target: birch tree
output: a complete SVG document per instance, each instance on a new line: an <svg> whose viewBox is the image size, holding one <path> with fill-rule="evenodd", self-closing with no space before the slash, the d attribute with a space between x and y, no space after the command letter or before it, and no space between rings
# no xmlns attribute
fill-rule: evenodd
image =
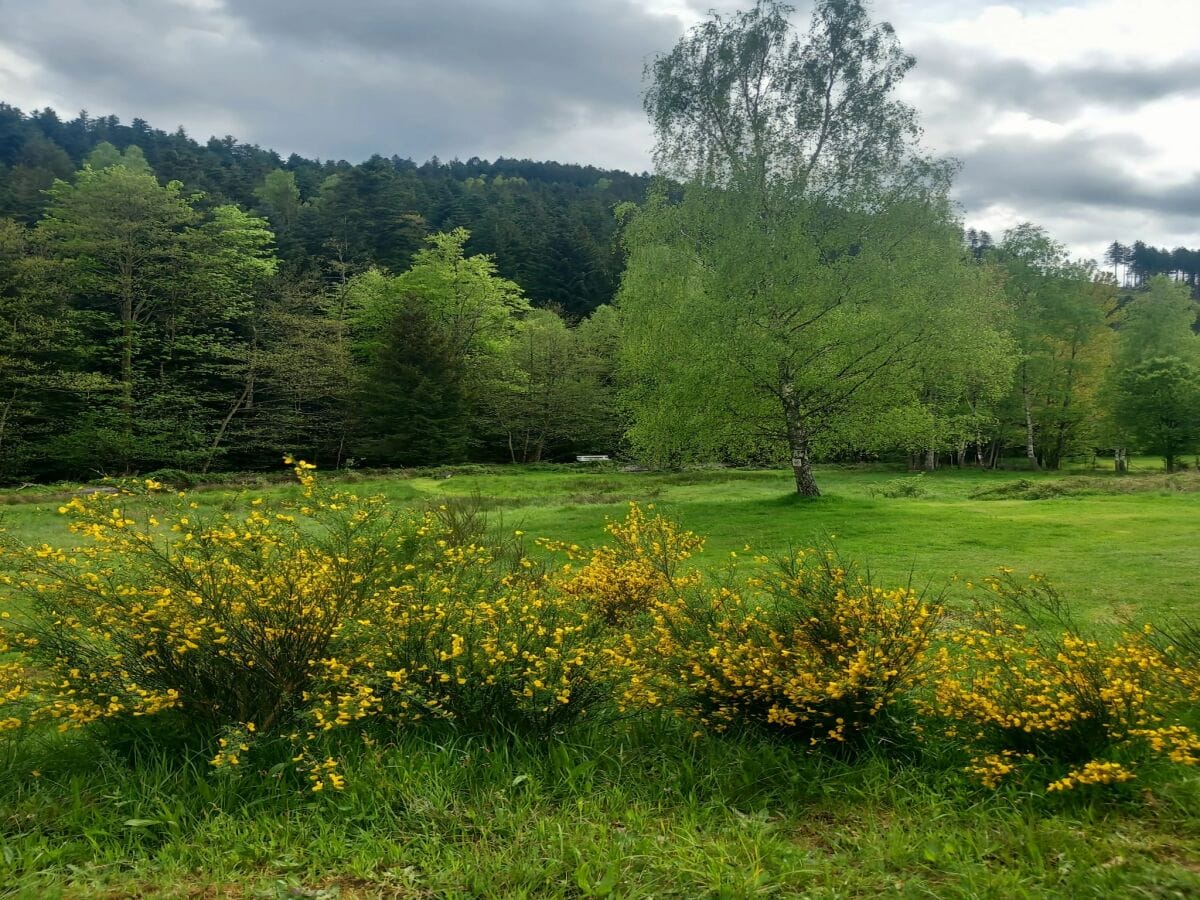
<svg viewBox="0 0 1200 900"><path fill-rule="evenodd" d="M799 495L819 495L812 468L814 446L847 416L905 401L908 380L898 377L920 359L929 340L967 313L973 296L958 228L945 199L953 166L921 154L915 113L895 98L895 90L913 63L887 23L872 23L861 0L819 0L806 36L793 32L788 5L764 0L746 13L709 18L649 66L645 106L658 135L656 163L665 180L641 209L628 213L625 234L629 263L618 299L626 328L622 359L634 448L661 462L713 457L752 459L787 451Z"/></svg>

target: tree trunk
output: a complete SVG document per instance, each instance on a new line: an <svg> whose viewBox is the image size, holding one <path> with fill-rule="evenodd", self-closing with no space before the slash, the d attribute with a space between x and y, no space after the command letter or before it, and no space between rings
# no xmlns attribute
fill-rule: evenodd
<svg viewBox="0 0 1200 900"><path fill-rule="evenodd" d="M797 494L806 497L820 497L820 491L813 476L810 452L807 437L797 440L793 438L791 442L792 464Z"/></svg>
<svg viewBox="0 0 1200 900"><path fill-rule="evenodd" d="M231 407L221 424L210 448L209 454L202 468L202 474L207 474L214 460L215 456L231 422L238 411L242 408L252 391L253 378L249 378L240 396Z"/></svg>
<svg viewBox="0 0 1200 900"><path fill-rule="evenodd" d="M1035 428L1032 415L1032 411L1028 389L1024 389L1023 394L1023 402L1026 430L1026 444L1027 456L1031 466L1035 470L1041 470L1036 453L1035 436Z"/></svg>
<svg viewBox="0 0 1200 900"><path fill-rule="evenodd" d="M782 371L781 376L781 395L797 495L808 497L820 497L820 492L813 475L810 447L810 437L799 408L799 402L795 394L795 387L787 371Z"/></svg>
<svg viewBox="0 0 1200 900"><path fill-rule="evenodd" d="M122 434L125 439L121 454L124 473L128 475L130 462L129 454L132 444L134 410L133 395L133 342L134 328L132 298L127 298L123 303L122 312L121 389Z"/></svg>
<svg viewBox="0 0 1200 900"><path fill-rule="evenodd" d="M1114 451L1114 471L1118 474L1124 474L1128 472L1128 466L1125 448L1116 448Z"/></svg>

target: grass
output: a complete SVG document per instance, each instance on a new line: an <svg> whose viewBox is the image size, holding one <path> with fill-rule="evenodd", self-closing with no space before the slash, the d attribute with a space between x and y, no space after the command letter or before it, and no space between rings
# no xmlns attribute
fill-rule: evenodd
<svg viewBox="0 0 1200 900"><path fill-rule="evenodd" d="M286 766L274 777L221 778L197 752L164 746L132 762L86 736L47 735L0 747L0 897L166 896L323 897L745 897L750 896L1183 897L1200 895L1200 778L1175 776L1114 791L1051 797L975 787L961 772L962 759L938 746L901 747L848 762L813 756L762 738L695 739L677 723L652 720L572 733L569 739L532 745L438 731L376 735L376 745L348 747L350 785L344 793L317 797L295 788ZM509 528L585 543L631 498L655 503L709 538L709 565L748 545L767 553L835 538L844 554L869 564L880 582L915 577L939 587L954 577L977 578L1002 565L1046 574L1094 620L1200 614L1200 580L1193 563L1200 498L1149 472L1121 480L1109 476L945 471L921 477L919 496L885 497L879 489L904 475L892 469L824 468L821 500L796 501L786 472L705 470L663 474L549 469L359 476L360 488L406 502L481 502ZM29 543L64 540L55 501L9 504L0 519ZM1023 479L1042 486L1064 481L1081 489L1046 489L1047 499L985 499L979 494ZM246 496L225 487L196 494L202 505L239 505ZM292 490L270 485L255 494Z"/></svg>
<svg viewBox="0 0 1200 900"><path fill-rule="evenodd" d="M343 795L313 798L285 783L252 777L235 782L212 777L202 762L165 755L140 761L136 770L84 743L63 740L37 754L40 779L12 778L32 760L11 752L0 794L4 812L3 893L21 897L163 896L440 897L743 897L759 895L1005 897L1193 896L1200 888L1200 836L1195 815L1200 789L1196 780L1158 790L1148 804L1094 796L1057 799L985 791L967 784L951 760L927 759L919 767L879 756L849 763L797 754L792 748L761 740L694 740L671 723L650 722L631 729L578 735L568 742L532 747L430 732L358 752L348 768L356 777Z"/></svg>
<svg viewBox="0 0 1200 900"><path fill-rule="evenodd" d="M893 469L825 467L818 476L825 495L812 502L790 495L790 474L780 471L700 470L658 474L543 467L438 477L359 477L358 490L382 493L399 502L444 502L478 497L493 518L506 527L583 544L599 540L605 518L620 517L628 500L651 501L709 540L702 562L713 564L748 545L769 555L833 540L846 555L868 566L881 582L914 579L937 587L987 576L1001 566L1044 574L1085 614L1096 619L1200 614L1200 569L1194 564L1200 494L1177 489L1178 478L1148 471L1121 479L1110 475L944 470L921 477L922 497L880 497L878 489L902 475ZM30 543L64 541L62 521L52 513L59 501L0 507L0 523ZM984 498L975 495L1022 481L1043 485L1077 483L1084 492L1053 494L1046 499ZM237 504L242 494L224 487L196 494L202 505ZM294 489L281 484L254 489L254 495L282 494Z"/></svg>

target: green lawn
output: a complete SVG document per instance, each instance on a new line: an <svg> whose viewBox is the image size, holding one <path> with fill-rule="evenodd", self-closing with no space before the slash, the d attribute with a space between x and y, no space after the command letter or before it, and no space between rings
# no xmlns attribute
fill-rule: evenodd
<svg viewBox="0 0 1200 900"><path fill-rule="evenodd" d="M792 548L832 542L847 556L869 567L880 581L914 580L937 588L989 575L1001 566L1044 574L1082 610L1097 618L1129 615L1154 617L1200 612L1200 567L1195 562L1200 539L1200 494L1167 489L1160 474L1148 472L1123 480L1101 473L1093 476L945 470L919 477L924 497L891 499L878 495L878 487L908 475L896 470L825 467L818 473L824 496L812 502L792 497L790 475L782 471L699 470L662 474L580 470L571 468L430 477L363 478L355 489L408 503L480 496L494 520L534 535L586 543L601 539L604 520L622 515L627 501L652 502L709 540L704 561L715 562L747 545L770 555ZM31 543L64 541L64 526L54 503L0 506L0 522ZM1090 491L1117 490L1128 484L1152 489L1115 493L1088 493L1037 500L971 500L971 493L1022 479L1036 483L1086 481ZM204 505L237 504L240 493L224 488L196 494ZM255 495L286 493L289 487L246 489Z"/></svg>
<svg viewBox="0 0 1200 900"><path fill-rule="evenodd" d="M495 897L747 897L751 896L1200 897L1200 777L1177 774L1121 791L1051 797L975 787L961 772L962 759L934 747L837 762L762 739L695 739L678 724L650 721L575 733L562 742L530 747L436 731L388 737L373 747L348 748L350 786L344 794L314 797L270 777L219 778L201 759L166 749L133 763L85 737L46 736L18 746L0 745L0 896ZM504 527L583 543L598 540L605 517L617 517L628 499L654 503L710 539L705 558L714 563L748 545L768 553L832 539L845 554L869 565L880 581L913 578L936 587L986 575L1000 565L1044 573L1095 620L1200 613L1200 579L1194 559L1200 531L1200 497L1149 473L1124 481L1106 476L945 471L921 477L924 497L888 499L877 492L904 472L826 467L819 474L825 497L807 503L790 497L788 473L728 471L630 474L572 469L362 479L357 489L413 502L478 496ZM6 527L31 542L62 542L63 522L50 503L5 506L0 513ZM971 500L971 493L1022 479L1072 484L1089 492L1046 499ZM247 495L221 488L196 494L203 505L240 505ZM253 494L291 491L276 485Z"/></svg>

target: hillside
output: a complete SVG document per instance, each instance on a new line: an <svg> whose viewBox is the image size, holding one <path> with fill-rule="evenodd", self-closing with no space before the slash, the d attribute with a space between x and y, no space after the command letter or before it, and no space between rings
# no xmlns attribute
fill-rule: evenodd
<svg viewBox="0 0 1200 900"><path fill-rule="evenodd" d="M84 112L65 122L51 109L29 113L0 102L0 217L33 224L46 206L45 190L58 178L69 178L99 145L106 142L121 151L137 145L160 180L180 180L189 192L204 192L206 205L233 203L268 216L277 231L280 257L292 269L337 275L347 263L356 270L377 264L401 272L427 234L465 226L471 233L469 252L495 254L499 274L520 284L535 305L556 305L572 316L584 315L613 297L623 264L612 210L617 204L642 198L649 176L569 164L512 159L416 162L400 156L376 156L359 163L287 156L227 137L198 142L181 128L169 133L138 119L124 125L114 116L92 118ZM268 175L278 170L291 174L299 195L281 198L263 187Z"/></svg>

